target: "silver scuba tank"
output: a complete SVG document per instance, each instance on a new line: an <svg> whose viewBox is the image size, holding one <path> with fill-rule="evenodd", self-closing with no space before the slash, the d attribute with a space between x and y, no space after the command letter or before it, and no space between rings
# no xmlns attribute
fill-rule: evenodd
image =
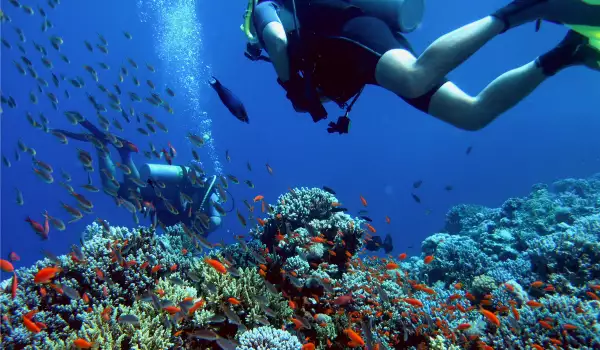
<svg viewBox="0 0 600 350"><path fill-rule="evenodd" d="M350 3L362 9L367 15L379 18L391 27L392 29L407 33L414 31L421 23L424 13L425 5L423 0L345 0Z"/></svg>
<svg viewBox="0 0 600 350"><path fill-rule="evenodd" d="M142 181L146 181L149 179L162 182L166 184L178 184L183 183L184 177L184 168L186 168L186 172L191 170L189 168L180 166L163 164L143 164L139 170L140 177Z"/></svg>

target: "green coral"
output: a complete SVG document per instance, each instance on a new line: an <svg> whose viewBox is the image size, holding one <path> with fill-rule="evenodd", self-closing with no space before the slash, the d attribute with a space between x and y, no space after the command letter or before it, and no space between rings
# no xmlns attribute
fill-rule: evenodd
<svg viewBox="0 0 600 350"><path fill-rule="evenodd" d="M164 315L155 309L148 303L141 301L137 301L131 306L121 306L116 310L112 311L110 320L106 321L102 318L103 307L95 306L92 312L87 314L85 321L79 331L64 331L71 334L64 340L53 340L48 342L50 348L57 349L69 348L77 338L82 338L98 346L102 349L116 349L125 348L139 350L164 350L174 345L170 329L164 327L163 322ZM124 315L131 314L138 317L140 324L136 326L117 322L116 315Z"/></svg>
<svg viewBox="0 0 600 350"><path fill-rule="evenodd" d="M241 308L245 310L246 314L245 319L245 325L251 328L255 325L261 324L258 320L259 317L265 317L265 313L260 306L257 296L264 296L268 302L265 306L270 308L276 313L277 317L270 320L278 327L294 313L283 298L281 294L275 295L269 293L263 279L258 273L256 268L251 267L239 269L240 277L235 277L230 274L221 274L200 259L196 259L193 263L192 271L204 278L199 289L203 294L208 306L213 306L215 313L220 313L220 309L219 305L232 297L242 302ZM215 286L215 293L209 292L209 285ZM239 308L237 306L232 309Z"/></svg>
<svg viewBox="0 0 600 350"><path fill-rule="evenodd" d="M462 349L460 347L450 343L441 335L438 335L434 338L430 338L429 347L429 349L434 350L458 350Z"/></svg>
<svg viewBox="0 0 600 350"><path fill-rule="evenodd" d="M325 343L326 345L328 339L336 339L338 334L337 335L336 327L331 317L327 315L323 314L317 314L316 316L317 324L315 325L315 329L317 333L317 339L319 340L319 344L322 344L321 348L325 348Z"/></svg>
<svg viewBox="0 0 600 350"><path fill-rule="evenodd" d="M488 294L495 290L497 288L495 279L487 275L483 274L475 277L472 282L472 290L473 294L481 295Z"/></svg>

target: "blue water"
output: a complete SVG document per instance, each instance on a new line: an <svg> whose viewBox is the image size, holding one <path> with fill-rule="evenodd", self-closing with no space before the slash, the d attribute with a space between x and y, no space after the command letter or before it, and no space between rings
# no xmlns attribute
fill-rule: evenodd
<svg viewBox="0 0 600 350"><path fill-rule="evenodd" d="M567 177L584 177L598 171L599 121L597 114L598 75L583 68L571 68L548 80L526 100L480 132L464 132L413 109L391 93L372 87L367 88L352 112L353 128L348 136L327 135L325 121L315 126L308 115L295 113L278 84L271 65L249 62L243 55L245 39L239 28L246 5L244 1L114 1L81 2L64 0L56 10L46 10L55 27L42 34L40 14L30 16L6 2L2 8L14 21L2 24L2 37L14 45L10 51L2 46L1 75L3 96L13 96L19 106L14 110L3 104L1 152L12 161L12 168L2 167L1 257L5 258L13 250L22 258L15 266L29 265L41 257L41 249L64 255L72 244L78 244L82 230L99 216L114 225L134 226L131 215L103 193L80 192L94 201L94 212L61 232L51 228L49 240L43 242L24 220L28 215L40 222L44 211L68 221L59 201L75 205L75 201L59 183L61 167L72 175L75 188L87 182L87 176L76 158L76 147L95 152L91 144L71 140L63 146L55 138L31 127L25 117L27 111L37 118L40 112L50 119L50 127L80 132L84 129L69 124L62 112L75 109L95 123L97 119L85 91L99 98L101 93L82 65L91 65L99 72L100 80L109 90L117 81L119 67L126 66L130 73L120 87L125 91L136 91L141 97L148 95L147 79L152 79L162 96L167 85L178 94L169 100L176 114L171 115L144 102L134 104L137 113L148 112L168 126L169 132L143 136L136 131L135 120L128 126L114 110L104 114L110 119L117 118L127 130L119 135L132 141L142 150L148 150L149 140L162 149L169 141L178 150L177 164L191 161L191 146L185 137L188 132L211 131L213 143L199 152L207 171L235 175L242 179L251 179L257 187L252 190L241 184L229 189L242 211L241 201L262 194L271 203L289 187L326 185L337 190L339 200L356 213L360 206L359 194L367 198L376 229L393 234L397 254L412 245L415 254L422 239L443 226L446 211L455 204L468 203L496 206L509 197L526 195L532 184ZM450 76L462 89L475 94L500 73L528 62L557 43L565 33L564 27L546 24L538 34L530 24L496 38ZM460 0L451 2L429 1L423 26L408 36L416 50L422 50L440 35L483 16L505 3L501 1L476 2ZM206 82L213 74L244 101L251 123L243 124L228 113ZM50 86L39 95L34 79L18 74L12 61L21 61L14 25L25 31L27 56ZM37 158L53 165L56 182L47 185L34 175L29 155L23 153L18 163L14 157L18 139L37 150ZM84 78L87 86L78 90L63 80L58 90L52 85L50 73L40 62L40 54L33 48L33 41L46 46L56 74ZM211 241L233 242L232 235L246 233L233 214L228 214L221 229L210 236ZM99 44L96 32L105 36L109 43L109 55L86 51L84 40ZM60 51L71 59L71 65L62 62L47 37L57 34L65 39ZM417 205L410 196L413 181L423 179L423 185L416 192L423 201ZM53 91L61 101L55 112L44 92ZM24 192L25 206L15 205L15 186ZM33 106L29 101L29 92L34 90L40 102ZM334 106L327 106L332 119L343 113ZM137 71L128 65L126 58L131 56L140 66ZM134 72L143 85L135 88L130 77ZM145 67L145 61L154 65L158 71L152 74ZM140 152L134 159L139 165L147 161ZM98 67L98 61L112 66L108 72ZM134 40L126 41L122 30L130 31ZM275 170L272 176L266 172L265 162ZM127 96L122 95L123 106L131 105ZM100 186L97 170L93 175L95 185ZM384 215L391 217L391 225L384 225ZM231 155L231 164L224 159L226 149ZM474 146L471 155L465 156L467 146ZM254 167L251 173L245 168L248 161ZM64 98L65 87L71 94L71 99ZM444 191L445 185L453 185L454 191Z"/></svg>

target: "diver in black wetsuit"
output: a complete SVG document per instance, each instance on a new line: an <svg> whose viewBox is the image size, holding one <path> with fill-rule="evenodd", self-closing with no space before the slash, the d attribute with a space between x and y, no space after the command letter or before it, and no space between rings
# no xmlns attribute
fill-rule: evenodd
<svg viewBox="0 0 600 350"><path fill-rule="evenodd" d="M122 183L114 182L110 177L115 178L116 172L115 166L107 148L101 149L96 146L100 170L101 169L100 175L104 192L117 198L128 199L131 195L130 190L138 191L141 196L142 201L151 203L158 219L164 226L172 226L181 222L190 227L200 227L200 225L193 225L196 211L201 210L209 219L208 228L203 227L203 231L206 235L221 226L221 215L212 203L220 203L220 198L216 191L215 181L217 176L203 177L196 172L199 182L204 183L204 187L194 186L190 181L187 172L196 170L183 166L160 164L144 164L140 172L133 161L130 152L138 152L137 147L130 142L120 137L115 137L122 143L124 147L115 147L119 153L122 164L126 166L131 170L131 174L124 174ZM92 137L106 145L111 143L105 133L88 121L78 123L88 130L92 134L70 132L65 130L54 129L69 138L76 140L90 142ZM175 216L165 205L163 199L172 204L178 212ZM191 204L182 201L180 192L185 194L193 200ZM164 189L158 188L154 181L167 184ZM141 187L135 183L146 183L145 187ZM148 214L147 209L143 206L144 215ZM135 182L131 179L139 179Z"/></svg>
<svg viewBox="0 0 600 350"><path fill-rule="evenodd" d="M309 113L315 123L328 117L322 102L328 99L346 109L346 114L334 122L329 123L329 133L347 133L350 123L348 112L366 85L380 86L394 93L417 109L459 128L467 130L479 130L513 107L535 90L546 79L571 66L584 66L600 72L600 50L595 49L590 38L571 29L557 46L521 67L512 70L498 77L476 96L469 96L445 77L493 38L515 27L542 20L556 23L600 27L600 6L576 0L515 0L490 15L438 38L421 54L416 53L402 33L409 32L418 27L424 6L422 0L280 0L250 0L243 28L249 40L246 55L253 60L266 60L260 53L261 49L266 50L278 76L278 81L296 111Z"/></svg>
<svg viewBox="0 0 600 350"><path fill-rule="evenodd" d="M386 254L388 254L393 251L393 243L390 234L387 234L383 242L382 241L381 236L372 236L370 240L368 240L366 245L366 249L370 251L379 251L377 250L382 249L384 250Z"/></svg>

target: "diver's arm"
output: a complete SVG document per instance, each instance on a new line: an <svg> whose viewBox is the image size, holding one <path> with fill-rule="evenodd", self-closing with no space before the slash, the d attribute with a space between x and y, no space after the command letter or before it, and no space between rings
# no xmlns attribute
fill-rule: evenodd
<svg viewBox="0 0 600 350"><path fill-rule="evenodd" d="M277 75L280 81L285 82L290 79L290 68L288 52L288 42L285 30L279 18L277 4L271 1L265 1L256 6L253 20L257 33L262 40L263 47L268 53Z"/></svg>
<svg viewBox="0 0 600 350"><path fill-rule="evenodd" d="M212 231L213 230L221 226L221 216L212 203L217 202L221 199L219 197L216 193L212 193L209 200L210 221L211 223L210 227Z"/></svg>

